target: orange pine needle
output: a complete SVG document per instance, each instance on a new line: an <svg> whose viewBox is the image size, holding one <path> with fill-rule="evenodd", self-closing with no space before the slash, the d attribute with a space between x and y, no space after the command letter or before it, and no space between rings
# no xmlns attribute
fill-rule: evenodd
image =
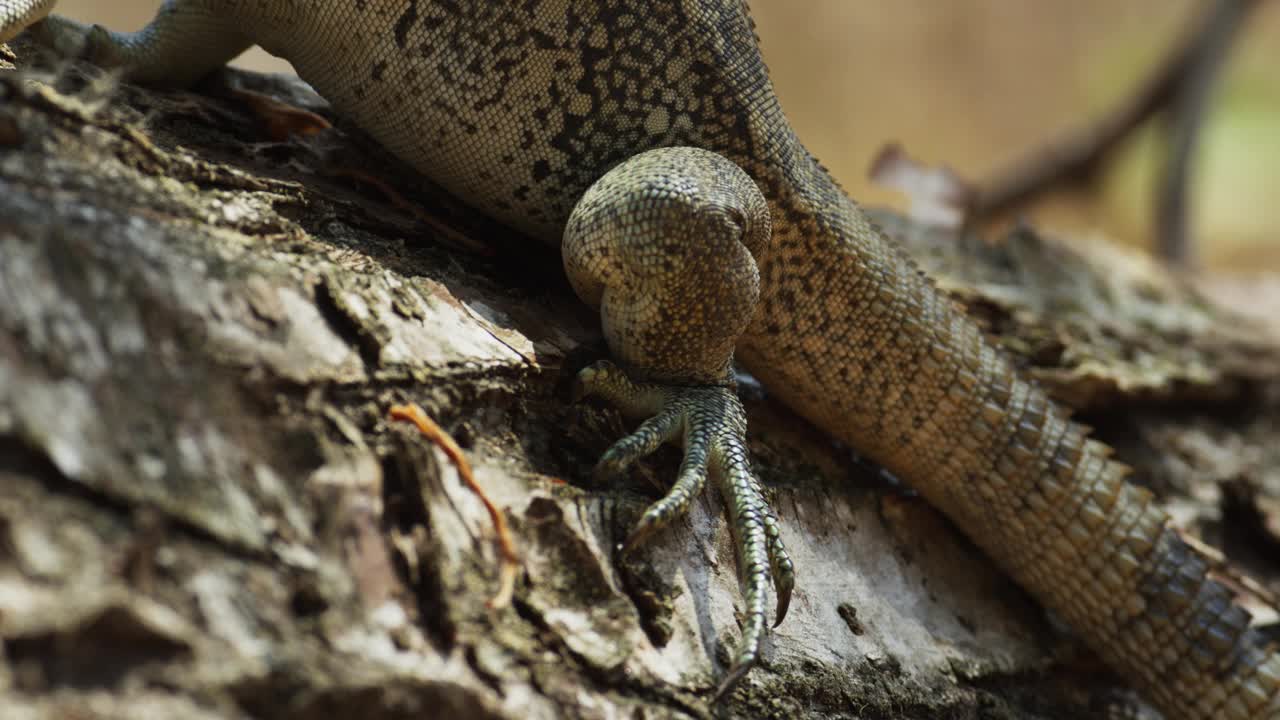
<svg viewBox="0 0 1280 720"><path fill-rule="evenodd" d="M470 466L461 449L453 439L416 404L410 403L405 405L394 405L388 410L392 419L412 422L422 434L441 448L457 468L459 475L471 490L483 503L489 514L496 533L496 544L502 559L499 591L488 601L487 606L492 609L503 609L511 603L520 562L518 554L504 516L476 481Z"/></svg>

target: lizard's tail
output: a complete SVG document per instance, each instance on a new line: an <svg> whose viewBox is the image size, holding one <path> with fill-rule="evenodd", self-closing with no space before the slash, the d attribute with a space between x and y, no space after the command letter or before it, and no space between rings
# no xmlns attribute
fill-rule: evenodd
<svg viewBox="0 0 1280 720"><path fill-rule="evenodd" d="M1085 429L1054 411L1047 396L1031 383L1013 379L1007 407L1021 408L998 434L1007 439L989 474L1005 480L978 481L962 491L961 520L986 524L991 532L973 533L974 537L992 539L984 547L1021 583L1072 626L1104 660L1130 678L1170 718L1230 720L1280 719L1280 655L1250 623L1250 614L1234 602L1234 593L1212 575L1210 561L1183 539L1148 491L1125 481L1130 468L1111 459L1111 448L1087 438Z"/></svg>
<svg viewBox="0 0 1280 720"><path fill-rule="evenodd" d="M775 218L819 217L813 228L776 223L775 241L816 246L782 254L805 283L762 296L759 324L739 348L749 370L816 423L888 467L938 507L1044 605L1062 617L1107 663L1146 694L1172 720L1280 720L1280 653L1267 644L1226 586L1211 576L1209 561L1183 541L1148 491L1126 482L1129 468L1111 459L1108 446L1088 439L1085 428L1067 418L1038 386L1022 378L1010 360L985 340L980 329L918 270L915 264L862 215L815 164L789 184L810 194L781 200ZM800 319L809 324L796 341L772 328Z"/></svg>

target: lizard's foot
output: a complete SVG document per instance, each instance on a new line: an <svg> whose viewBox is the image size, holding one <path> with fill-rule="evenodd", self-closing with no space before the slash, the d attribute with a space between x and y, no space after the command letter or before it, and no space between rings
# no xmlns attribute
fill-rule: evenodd
<svg viewBox="0 0 1280 720"><path fill-rule="evenodd" d="M47 16L54 4L55 0L6 0L0 4L0 43L5 43L22 32L26 28Z"/></svg>
<svg viewBox="0 0 1280 720"><path fill-rule="evenodd" d="M89 26L54 14L36 22L53 4L44 0L14 0L15 9L11 10L0 3L0 36L14 36L30 25L29 31L36 42L52 49L56 55L66 58L84 58L102 67L119 69L124 79L146 85L170 87L186 87L218 68L252 45L242 28L214 3L182 1L165 2L150 25L135 33L114 32L99 25Z"/></svg>
<svg viewBox="0 0 1280 720"><path fill-rule="evenodd" d="M692 501L703 489L709 474L714 479L728 509L735 532L739 575L745 605L742 643L731 668L717 690L715 700L727 692L756 664L765 628L765 601L768 582L772 579L777 595L774 627L785 618L794 584L794 568L780 537L778 520L764 497L762 488L751 469L745 442L746 414L733 388L722 385L681 386L655 383L635 383L613 363L602 361L579 372L574 389L575 400L594 395L612 403L629 416L646 418L635 432L615 443L602 457L595 469L596 478L615 476L668 441L683 441L684 456L676 481L664 497L649 507L626 540L622 550L626 553L686 511Z"/></svg>
<svg viewBox="0 0 1280 720"><path fill-rule="evenodd" d="M101 67L117 67L128 60L120 56L116 45L112 40L112 32L99 25L87 25L59 15L50 15L32 26L26 32L38 44L53 51L59 58L83 58Z"/></svg>

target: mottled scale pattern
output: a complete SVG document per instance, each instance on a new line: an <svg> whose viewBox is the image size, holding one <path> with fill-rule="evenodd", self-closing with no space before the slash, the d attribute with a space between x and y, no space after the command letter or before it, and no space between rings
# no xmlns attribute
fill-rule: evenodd
<svg viewBox="0 0 1280 720"><path fill-rule="evenodd" d="M804 416L887 466L933 501L1038 599L1066 619L1092 647L1172 718L1280 719L1280 654L1265 644L1200 557L1181 541L1145 492L1124 483L1125 470L983 340L979 332L856 207L799 143L777 104L744 3L734 0L183 0L167 4L156 26L135 37L95 34L90 55L128 68L128 78L180 84L223 63L239 47L254 42L287 59L334 107L419 170L481 210L547 243L558 244L571 211L590 185L616 164L655 147L692 146L717 152L744 170L765 197L772 225L772 242L758 261L759 301L737 345L737 358L773 392ZM28 21L37 0L0 0L1 37ZM713 325L741 322L689 307L686 322ZM54 39L75 30L65 22L42 24ZM666 376L684 360L662 358Z"/></svg>

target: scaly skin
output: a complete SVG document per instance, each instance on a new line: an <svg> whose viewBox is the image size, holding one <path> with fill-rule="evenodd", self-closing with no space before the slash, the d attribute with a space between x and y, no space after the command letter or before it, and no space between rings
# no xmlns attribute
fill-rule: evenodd
<svg viewBox="0 0 1280 720"><path fill-rule="evenodd" d="M0 2L0 42L6 42L10 40L28 26L44 18L53 8L56 0L24 0L20 2Z"/></svg>
<svg viewBox="0 0 1280 720"><path fill-rule="evenodd" d="M683 437L688 455L673 495L646 527L656 527L686 502L709 470L721 478L743 546L747 646L729 679L748 669L758 648L768 558L783 602L791 571L742 449L742 413L725 382L724 332L742 327L736 357L776 395L811 421L885 465L944 511L1035 597L1065 618L1096 651L1172 718L1280 718L1280 655L1266 646L1223 586L1207 577L1207 563L1178 538L1147 493L1124 482L1125 470L1014 369L857 208L799 143L779 108L743 4L737 0L672 1L538 0L528 3L407 0L187 0L168 4L151 28L133 37L94 31L88 54L139 81L182 85L220 65L252 42L286 58L333 106L406 161L482 211L550 243L558 243L574 207L597 179L625 160L610 182L667 175L685 182L677 194L687 202L709 197L734 203L718 233L738 229L747 253L732 248L692 284L666 261L690 253L670 240L703 240L676 229L685 209L650 217L640 210L655 198L653 185L582 216L585 228L618 217L628 234L637 221L652 240L631 250L632 268L609 280L608 262L565 258L578 290L601 299L611 292L664 298L613 318L605 299L606 334L639 386L605 367L588 370L582 386L656 417L606 456L607 465L622 466L668 438ZM689 149L641 154L672 145L712 150L746 172L763 194L773 235L768 247L756 247L740 220L753 217L751 194L698 184L713 177L741 190L722 160ZM0 38L34 19L38 0L0 0ZM79 51L80 27L52 18L41 25L48 41L66 52ZM707 292L728 285L713 270L734 281L758 276L758 304ZM579 247L624 246L627 235L603 226ZM671 339L697 337L703 330L711 340L693 350Z"/></svg>

